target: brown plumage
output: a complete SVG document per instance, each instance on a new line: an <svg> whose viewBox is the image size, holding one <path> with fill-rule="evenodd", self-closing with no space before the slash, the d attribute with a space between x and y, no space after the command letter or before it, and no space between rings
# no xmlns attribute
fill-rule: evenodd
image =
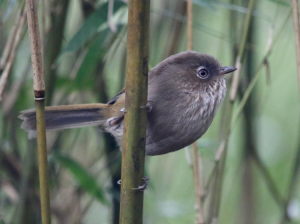
<svg viewBox="0 0 300 224"><path fill-rule="evenodd" d="M149 107L147 122L146 155L159 155L178 150L190 144L198 139L206 132L212 121L217 109L225 97L226 91L226 83L223 75L235 70L235 67L222 67L216 59L211 56L192 51L187 51L172 56L166 59L149 71L148 93ZM118 95L113 98L106 104L88 104L61 106L47 107L45 113L47 130L55 130L60 129L90 126L99 126L112 134L121 146L123 138L123 118L124 114L121 110L125 105L125 90L122 90ZM29 137L34 137L36 129L35 113L35 109L29 109L21 112L20 118L24 120L21 127L29 132Z"/></svg>

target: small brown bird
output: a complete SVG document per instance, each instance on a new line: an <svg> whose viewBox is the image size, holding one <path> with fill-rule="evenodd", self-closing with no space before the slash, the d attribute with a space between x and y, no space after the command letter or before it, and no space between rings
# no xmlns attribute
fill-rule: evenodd
<svg viewBox="0 0 300 224"><path fill-rule="evenodd" d="M160 155L181 149L199 139L206 131L210 125L215 115L217 110L224 98L226 93L226 83L223 75L237 70L233 67L222 67L220 63L213 57L208 55L192 51L187 51L169 57L149 71L148 82L148 109L146 139L146 155ZM116 139L119 145L122 146L123 134L123 124L125 101L125 90L123 90L106 104L87 104L46 107L45 116L47 130L52 130L83 127L90 126L99 126L104 130L111 133ZM29 138L35 137L36 133L36 114L35 109L30 109L21 112L20 118L24 120L21 127L29 132Z"/></svg>

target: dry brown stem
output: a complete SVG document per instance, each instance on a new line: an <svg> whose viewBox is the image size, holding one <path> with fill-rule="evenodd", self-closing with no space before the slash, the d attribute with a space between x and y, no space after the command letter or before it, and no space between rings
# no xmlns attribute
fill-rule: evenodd
<svg viewBox="0 0 300 224"><path fill-rule="evenodd" d="M2 95L7 81L8 77L10 71L16 54L16 50L21 37L21 35L24 25L26 17L26 14L25 9L24 12L22 14L18 23L17 29L15 35L14 41L11 49L9 58L5 68L0 79L0 102L2 99Z"/></svg>
<svg viewBox="0 0 300 224"><path fill-rule="evenodd" d="M192 50L193 49L192 34L192 2L193 2L192 0L188 0L187 3L187 14L188 18L187 25L187 33L188 41L187 48L188 50Z"/></svg>
<svg viewBox="0 0 300 224"><path fill-rule="evenodd" d="M21 13L21 9L19 9L17 13L17 14L14 26L10 29L9 35L2 54L0 62L0 72L4 68L10 55L13 42L16 32L17 28L19 25Z"/></svg>
<svg viewBox="0 0 300 224"><path fill-rule="evenodd" d="M193 144L194 160L193 165L193 169L195 188L197 204L197 216L196 221L197 219L197 224L204 224L203 206L202 202L203 190L203 185L201 179L202 169L202 163L201 156L200 158L198 151L197 144L195 141Z"/></svg>
<svg viewBox="0 0 300 224"><path fill-rule="evenodd" d="M300 41L299 24L299 15L298 4L298 0L294 0L292 1L293 9L293 14L294 28L295 38L296 56L297 66L298 80L299 94L300 92Z"/></svg>
<svg viewBox="0 0 300 224"><path fill-rule="evenodd" d="M11 87L12 88L8 91L9 93L5 95L5 98L3 102L3 111L4 115L8 115L9 114L17 99L19 95L20 90L26 79L29 73L31 66L30 60L28 60L28 62L23 71L20 80L15 80Z"/></svg>

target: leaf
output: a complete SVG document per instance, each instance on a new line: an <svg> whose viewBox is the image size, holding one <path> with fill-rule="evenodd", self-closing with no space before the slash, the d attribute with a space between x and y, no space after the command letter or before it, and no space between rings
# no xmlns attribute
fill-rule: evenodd
<svg viewBox="0 0 300 224"><path fill-rule="evenodd" d="M53 158L58 161L61 165L70 171L78 183L80 187L81 188L88 192L91 196L95 197L98 201L102 203L106 203L106 200L104 196L104 192L102 188L98 186L96 179L89 174L78 162L73 159L69 157L56 152L57 153L53 154Z"/></svg>
<svg viewBox="0 0 300 224"><path fill-rule="evenodd" d="M91 38L98 32L98 28L107 21L108 14L108 3L106 3L102 5L85 20L83 24L79 30L73 37L69 42L63 49L60 55L60 56L66 52L75 51L84 46L87 41ZM121 7L126 6L125 2L117 1L114 4L114 12L118 11Z"/></svg>
<svg viewBox="0 0 300 224"><path fill-rule="evenodd" d="M89 45L88 51L82 64L79 70L74 81L75 81L75 85L82 88L82 86L94 86L94 72L97 65L102 62L109 49L112 45L111 43L113 42L120 31L123 27L124 26L120 25L117 28L117 33L112 33L109 28L107 28L97 35L96 37Z"/></svg>

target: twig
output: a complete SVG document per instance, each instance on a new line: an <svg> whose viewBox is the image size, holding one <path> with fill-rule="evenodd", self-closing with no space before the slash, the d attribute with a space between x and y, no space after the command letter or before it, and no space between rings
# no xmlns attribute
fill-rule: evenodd
<svg viewBox="0 0 300 224"><path fill-rule="evenodd" d="M227 148L230 131L227 131L228 127L223 127L224 132L222 138L221 143L216 156L218 158L215 163L216 169L216 173L212 187L211 194L211 198L208 210L208 223L218 222L219 211L221 202L223 178L224 174L226 160ZM236 62L237 71L234 73L232 83L230 95L230 102L228 102L227 114L227 118L229 121L232 119L233 109L233 103L234 103L239 80L239 75L241 68L241 62L244 55L247 37L248 35L248 31L250 27L250 23L254 6L255 0L249 0L249 9L245 20L244 27L237 57ZM228 122L227 125L231 125Z"/></svg>
<svg viewBox="0 0 300 224"><path fill-rule="evenodd" d="M270 174L257 153L257 151L253 151L252 153L251 151L251 156L259 169L260 169L262 175L263 175L270 192L278 205L281 209L286 203L286 202L284 199L276 186L276 185Z"/></svg>
<svg viewBox="0 0 300 224"><path fill-rule="evenodd" d="M27 65L26 64L25 68L22 73L21 78L20 80L16 80L11 87L11 88L8 95L7 93L5 96L5 100L3 102L3 111L4 115L5 115L9 114L16 101L19 94L21 88L24 84L27 77L29 73L31 67L30 58L29 59Z"/></svg>
<svg viewBox="0 0 300 224"><path fill-rule="evenodd" d="M74 66L70 73L69 77L72 81L73 80L75 79L80 68L84 60L86 55L88 52L88 50L87 49L83 49L80 53L79 57L76 60L74 64Z"/></svg>
<svg viewBox="0 0 300 224"><path fill-rule="evenodd" d="M300 93L300 40L299 25L299 21L298 0L292 0L293 14L294 27L295 39L296 57L297 65L298 83L299 91L299 95Z"/></svg>
<svg viewBox="0 0 300 224"><path fill-rule="evenodd" d="M243 96L238 106L237 112L233 118L229 128L227 131L227 135L228 134L232 131L231 130L236 123L238 119L241 114L244 107L259 77L259 73L264 64L264 62L270 55L273 48L285 26L291 15L291 11L290 10L287 14L287 15L278 32L274 38L272 43L265 54L265 55L259 64L259 65L256 71Z"/></svg>
<svg viewBox="0 0 300 224"><path fill-rule="evenodd" d="M108 24L110 28L111 32L115 33L117 30L116 25L117 24L113 23L112 18L113 14L114 0L109 0L108 7Z"/></svg>
<svg viewBox="0 0 300 224"><path fill-rule="evenodd" d="M246 18L245 17L244 31L242 34L239 50L235 65L237 69L234 73L232 83L230 94L230 100L233 102L235 100L239 82L239 79L241 68L242 59L244 54L249 28L255 1L256 0L251 0L250 2L249 0L248 11Z"/></svg>
<svg viewBox="0 0 300 224"><path fill-rule="evenodd" d="M46 138L45 115L45 94L44 71L43 60L41 50L41 44L38 23L37 8L35 0L26 0L26 7L29 33L31 50L31 55L33 71L33 82L35 101L36 108L37 130L38 156L39 172L40 188L41 208L42 224L51 224L50 202L48 182L47 149Z"/></svg>
<svg viewBox="0 0 300 224"><path fill-rule="evenodd" d="M194 159L193 166L193 170L195 186L196 197L197 205L197 224L204 224L203 206L201 201L203 194L203 190L202 183L201 179L200 174L202 174L201 170L199 170L202 165L201 158L198 154L198 151L197 144L195 141L193 144Z"/></svg>
<svg viewBox="0 0 300 224"><path fill-rule="evenodd" d="M2 96L7 80L8 76L14 60L18 44L20 40L26 17L26 11L24 10L21 17L20 18L16 32L13 45L11 49L10 56L5 68L0 79L0 101L2 100Z"/></svg>
<svg viewBox="0 0 300 224"><path fill-rule="evenodd" d="M192 31L192 5L193 1L192 0L188 0L187 3L187 17L188 15L187 24L187 35L188 41L187 48L188 50L192 50L193 48Z"/></svg>
<svg viewBox="0 0 300 224"><path fill-rule="evenodd" d="M196 204L197 204L196 208L197 212L196 219L197 224L204 224L203 206L201 201L203 194L203 185L201 179L202 175L203 174L199 172L200 166L202 167L201 160L198 153L197 142L193 142L193 155L194 153L193 160L193 174L195 186L196 200ZM187 3L187 38L188 42L187 43L187 49L189 50L193 50L193 39L192 34L193 36L192 29L192 6L193 2L192 0L188 0Z"/></svg>
<svg viewBox="0 0 300 224"><path fill-rule="evenodd" d="M283 214L281 222L283 224L290 220L289 214L287 212L288 207L293 195L296 190L295 187L297 184L297 176L299 176L300 168L300 143L299 141L295 160L292 174L290 182L288 188L288 196L287 201L283 209ZM297 69L298 79L298 83L299 95L300 93L300 43L299 22L299 13L298 9L299 5L298 4L298 0L294 0L292 1L293 15L294 26L295 38L296 55Z"/></svg>
<svg viewBox="0 0 300 224"><path fill-rule="evenodd" d="M232 121L225 131L225 132L216 155L215 165L214 169L217 177L219 171L220 173L221 171L221 175L223 175L224 169L224 164L220 163L220 161L224 161L224 158L226 158L227 146L228 140L232 129L236 123L244 107L255 84L258 79L258 77L260 70L263 66L263 61L270 56L272 50L279 37L291 15L291 11L290 10L287 14L287 15L278 32L274 38L272 43L268 49L259 66L255 74L247 88L241 101L238 107L237 112L233 117ZM220 206L215 201L215 199L210 200L212 201L209 210L209 214L208 214L210 222L214 219L217 219L217 217L213 217L213 213L218 214L218 209L215 209L215 206ZM220 196L216 195L214 189L216 189L216 185L223 184L221 183L216 183L212 186L213 190L213 192L212 196L218 200L220 200ZM231 103L228 108L228 113L230 116L225 119L230 120L231 120L232 114L232 108L233 110L232 103ZM221 170L218 169L218 167L221 167ZM220 194L220 192L217 193Z"/></svg>
<svg viewBox="0 0 300 224"><path fill-rule="evenodd" d="M21 12L23 10L19 9L17 13L17 14L16 18L15 23L12 28L11 28L3 51L0 62L0 74L1 72L7 63L7 61L11 52L12 44L13 44L13 40L15 40L15 35L20 22Z"/></svg>

